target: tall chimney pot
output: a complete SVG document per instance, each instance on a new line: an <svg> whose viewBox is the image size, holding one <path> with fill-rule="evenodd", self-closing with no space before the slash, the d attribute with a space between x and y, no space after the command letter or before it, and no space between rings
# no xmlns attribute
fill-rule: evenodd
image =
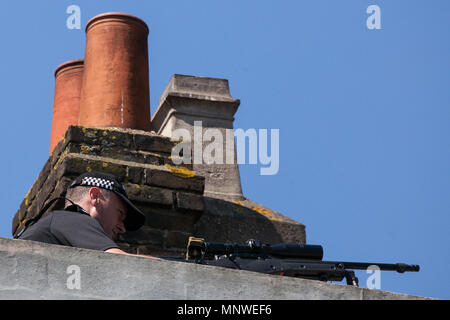
<svg viewBox="0 0 450 320"><path fill-rule="evenodd" d="M148 58L148 46L147 41L149 30L146 24L138 18L128 14L112 12L96 16L89 21L86 26L85 68L81 93L79 124L83 126L114 127L130 128L144 130L150 130L150 108Z"/></svg>
<svg viewBox="0 0 450 320"><path fill-rule="evenodd" d="M52 154L54 148L64 135L70 125L77 125L78 121L80 105L80 99L84 64L82 59L67 61L56 68L55 73L55 86L53 108L52 128L50 142L50 148L49 153Z"/></svg>

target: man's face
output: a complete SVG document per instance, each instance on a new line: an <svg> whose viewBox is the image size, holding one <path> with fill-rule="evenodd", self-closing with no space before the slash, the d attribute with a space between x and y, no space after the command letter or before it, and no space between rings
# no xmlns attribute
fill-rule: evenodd
<svg viewBox="0 0 450 320"><path fill-rule="evenodd" d="M110 191L109 195L104 195L99 197L99 205L97 206L98 218L97 219L102 226L105 232L113 239L115 239L119 233L124 233L126 230L124 225L124 221L126 217L126 208L124 203L121 198L114 193Z"/></svg>

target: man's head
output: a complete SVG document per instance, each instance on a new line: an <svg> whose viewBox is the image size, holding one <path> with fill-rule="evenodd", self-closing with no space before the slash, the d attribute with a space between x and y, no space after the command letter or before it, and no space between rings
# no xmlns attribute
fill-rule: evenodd
<svg viewBox="0 0 450 320"><path fill-rule="evenodd" d="M131 203L122 185L115 176L99 172L88 172L77 177L69 187L66 194L66 197L79 205L91 215L95 219L99 222L107 234L114 238L120 233L127 231L134 231L140 228L145 222L145 217L143 213Z"/></svg>

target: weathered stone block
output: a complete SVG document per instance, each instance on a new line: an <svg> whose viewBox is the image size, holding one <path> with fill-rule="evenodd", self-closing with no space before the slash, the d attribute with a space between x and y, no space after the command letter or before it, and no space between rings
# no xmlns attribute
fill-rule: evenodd
<svg viewBox="0 0 450 320"><path fill-rule="evenodd" d="M127 178L128 178L128 182L140 185L141 184L143 184L144 170L144 168L140 167L128 167Z"/></svg>
<svg viewBox="0 0 450 320"><path fill-rule="evenodd" d="M173 167L173 171L167 171L151 169L145 169L145 183L149 185L159 186L173 189L184 190L195 192L202 194L204 187L204 177L196 176L194 172L190 171L193 175L184 174Z"/></svg>
<svg viewBox="0 0 450 320"><path fill-rule="evenodd" d="M74 154L67 154L64 158L58 168L60 170L66 175L70 174L74 175L78 175L84 172L97 171L101 171L109 173L116 175L120 179L124 179L126 176L126 166L117 162L108 161L108 159L93 156Z"/></svg>
<svg viewBox="0 0 450 320"><path fill-rule="evenodd" d="M64 137L60 140L53 150L52 153L49 158L50 161L56 161L57 159L63 151L64 150L66 149L68 142L66 138L67 132L66 130L66 133ZM55 163L52 163L52 167L54 164Z"/></svg>
<svg viewBox="0 0 450 320"><path fill-rule="evenodd" d="M59 181L57 181L57 183L54 189L54 190L50 196L49 199L51 199L59 197L63 197L66 195L66 191L67 189L70 185L75 177L69 177L65 176L67 177L61 177ZM65 205L65 199L61 199L56 201L53 205L51 205L48 211L56 210L60 210L64 209Z"/></svg>
<svg viewBox="0 0 450 320"><path fill-rule="evenodd" d="M22 219L24 219L28 220L34 217L38 214L40 208L37 203L37 201L33 201L30 206L25 213Z"/></svg>
<svg viewBox="0 0 450 320"><path fill-rule="evenodd" d="M36 181L30 189L28 199L32 200L36 194L36 192L40 189L50 173L53 167L53 162L51 158L49 158L46 162L43 168L39 174L37 179Z"/></svg>
<svg viewBox="0 0 450 320"><path fill-rule="evenodd" d="M133 137L134 144L134 148L137 150L147 151L160 152L171 154L173 148L175 144L171 139L166 137L155 135L150 135L134 134Z"/></svg>
<svg viewBox="0 0 450 320"><path fill-rule="evenodd" d="M21 223L20 223L23 218L23 216L25 213L26 212L22 212L21 213L20 208L16 213L13 218L12 225L11 234L15 234L17 229L18 229L20 225L21 227Z"/></svg>
<svg viewBox="0 0 450 320"><path fill-rule="evenodd" d="M194 229L194 224L198 219L198 215L175 211L173 209L163 208L153 206L149 206L146 204L136 203L137 207L143 211L146 216L146 225L156 229L169 230L183 231L189 233L193 233Z"/></svg>
<svg viewBox="0 0 450 320"><path fill-rule="evenodd" d="M128 184L130 183L124 185L125 188L130 199L134 202L136 201L145 203L154 204L161 206L172 207L173 205L173 201L172 190L167 189L135 184Z"/></svg>
<svg viewBox="0 0 450 320"><path fill-rule="evenodd" d="M164 241L165 235L165 230L156 229L148 226L142 226L139 230L131 232L127 232L118 236L117 243L127 243L131 245L147 245L149 244L159 246L157 247L162 247Z"/></svg>
<svg viewBox="0 0 450 320"><path fill-rule="evenodd" d="M69 142L73 142L84 143L92 145L109 146L128 148L132 147L132 135L129 134L116 128L102 128L90 127L74 126L70 126L66 134L65 139Z"/></svg>
<svg viewBox="0 0 450 320"><path fill-rule="evenodd" d="M50 195L53 191L56 185L57 180L56 179L55 174L51 174L44 184L33 203L34 204L35 203L37 207L37 209L34 213L35 216L40 211L42 207L43 208L45 204L49 199Z"/></svg>
<svg viewBox="0 0 450 320"><path fill-rule="evenodd" d="M180 210L186 210L199 211L203 212L204 210L204 198L203 196L194 194L181 192L177 192L176 195L176 208Z"/></svg>

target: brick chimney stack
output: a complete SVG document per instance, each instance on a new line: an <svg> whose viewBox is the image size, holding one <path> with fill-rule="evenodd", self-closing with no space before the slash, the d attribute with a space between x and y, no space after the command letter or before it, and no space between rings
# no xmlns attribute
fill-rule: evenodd
<svg viewBox="0 0 450 320"><path fill-rule="evenodd" d="M51 155L56 145L63 137L70 125L77 125L78 123L81 90L83 71L83 60L80 59L66 62L57 67L55 71L55 85L53 109L52 129L51 133L49 154Z"/></svg>
<svg viewBox="0 0 450 320"><path fill-rule="evenodd" d="M149 30L145 22L138 18L128 14L120 13L104 13L93 18L86 24L86 36L85 63L81 95L79 120L78 124L83 126L116 127L146 130L150 130L150 109L149 86L148 53L147 41Z"/></svg>

